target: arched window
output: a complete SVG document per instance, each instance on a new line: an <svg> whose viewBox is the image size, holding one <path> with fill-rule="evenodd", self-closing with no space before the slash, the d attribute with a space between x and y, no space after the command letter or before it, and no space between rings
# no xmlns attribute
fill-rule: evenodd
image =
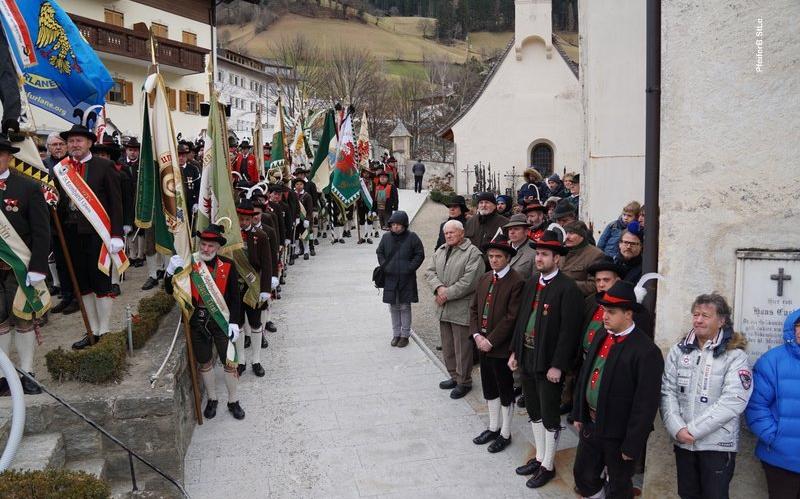
<svg viewBox="0 0 800 499"><path fill-rule="evenodd" d="M553 165L553 150L547 143L541 143L534 146L531 151L531 166L540 172L543 176L547 176L553 173L554 168Z"/></svg>

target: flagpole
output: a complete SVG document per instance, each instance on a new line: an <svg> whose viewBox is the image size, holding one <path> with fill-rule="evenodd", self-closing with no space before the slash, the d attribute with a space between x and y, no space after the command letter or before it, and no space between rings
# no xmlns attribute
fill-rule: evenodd
<svg viewBox="0 0 800 499"><path fill-rule="evenodd" d="M201 404L200 391L197 373L197 364L193 349L191 338L192 337L189 322L189 317L187 311L181 306L183 321L183 327L187 350L187 359L192 387L196 420L198 425L203 425L203 417L201 409ZM156 72L160 73L156 58L156 46L152 30L150 30L151 60ZM214 85L211 82L212 74L209 77L210 85ZM146 98L143 105L148 105ZM191 237L191 231L187 226L190 235Z"/></svg>
<svg viewBox="0 0 800 499"><path fill-rule="evenodd" d="M54 206L50 206L50 213L55 226L59 241L63 252L68 273L73 288L74 298L77 300L90 345L94 345L94 331L91 330L85 306L82 297L69 250L60 220Z"/></svg>

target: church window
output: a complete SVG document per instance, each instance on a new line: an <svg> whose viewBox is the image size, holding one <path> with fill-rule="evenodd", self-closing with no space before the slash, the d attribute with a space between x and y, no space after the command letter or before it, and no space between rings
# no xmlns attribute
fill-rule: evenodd
<svg viewBox="0 0 800 499"><path fill-rule="evenodd" d="M549 175L553 173L553 149L547 144L541 143L534 146L531 152L531 166L538 170L538 171L544 175Z"/></svg>

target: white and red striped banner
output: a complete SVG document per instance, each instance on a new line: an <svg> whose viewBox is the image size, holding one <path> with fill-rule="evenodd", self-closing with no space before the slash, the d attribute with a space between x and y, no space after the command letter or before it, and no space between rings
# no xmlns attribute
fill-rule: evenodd
<svg viewBox="0 0 800 499"><path fill-rule="evenodd" d="M68 156L55 166L53 170L65 193L76 207L90 223L103 242L98 261L98 269L110 276L110 267L112 260L119 273L123 273L129 266L129 262L124 250L112 254L110 250L112 237L110 232L111 228L110 218L98 198L73 166L76 162Z"/></svg>

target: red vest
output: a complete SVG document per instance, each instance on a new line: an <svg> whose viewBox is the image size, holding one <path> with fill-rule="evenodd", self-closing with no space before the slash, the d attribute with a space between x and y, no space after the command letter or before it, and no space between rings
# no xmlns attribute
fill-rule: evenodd
<svg viewBox="0 0 800 499"><path fill-rule="evenodd" d="M231 266L231 262L224 262L221 258L216 258L216 264L213 269L209 269L220 292L220 293L224 295ZM194 282L191 282L191 291L194 304L200 305L202 301L196 288ZM201 262L201 264L205 264L205 262Z"/></svg>

